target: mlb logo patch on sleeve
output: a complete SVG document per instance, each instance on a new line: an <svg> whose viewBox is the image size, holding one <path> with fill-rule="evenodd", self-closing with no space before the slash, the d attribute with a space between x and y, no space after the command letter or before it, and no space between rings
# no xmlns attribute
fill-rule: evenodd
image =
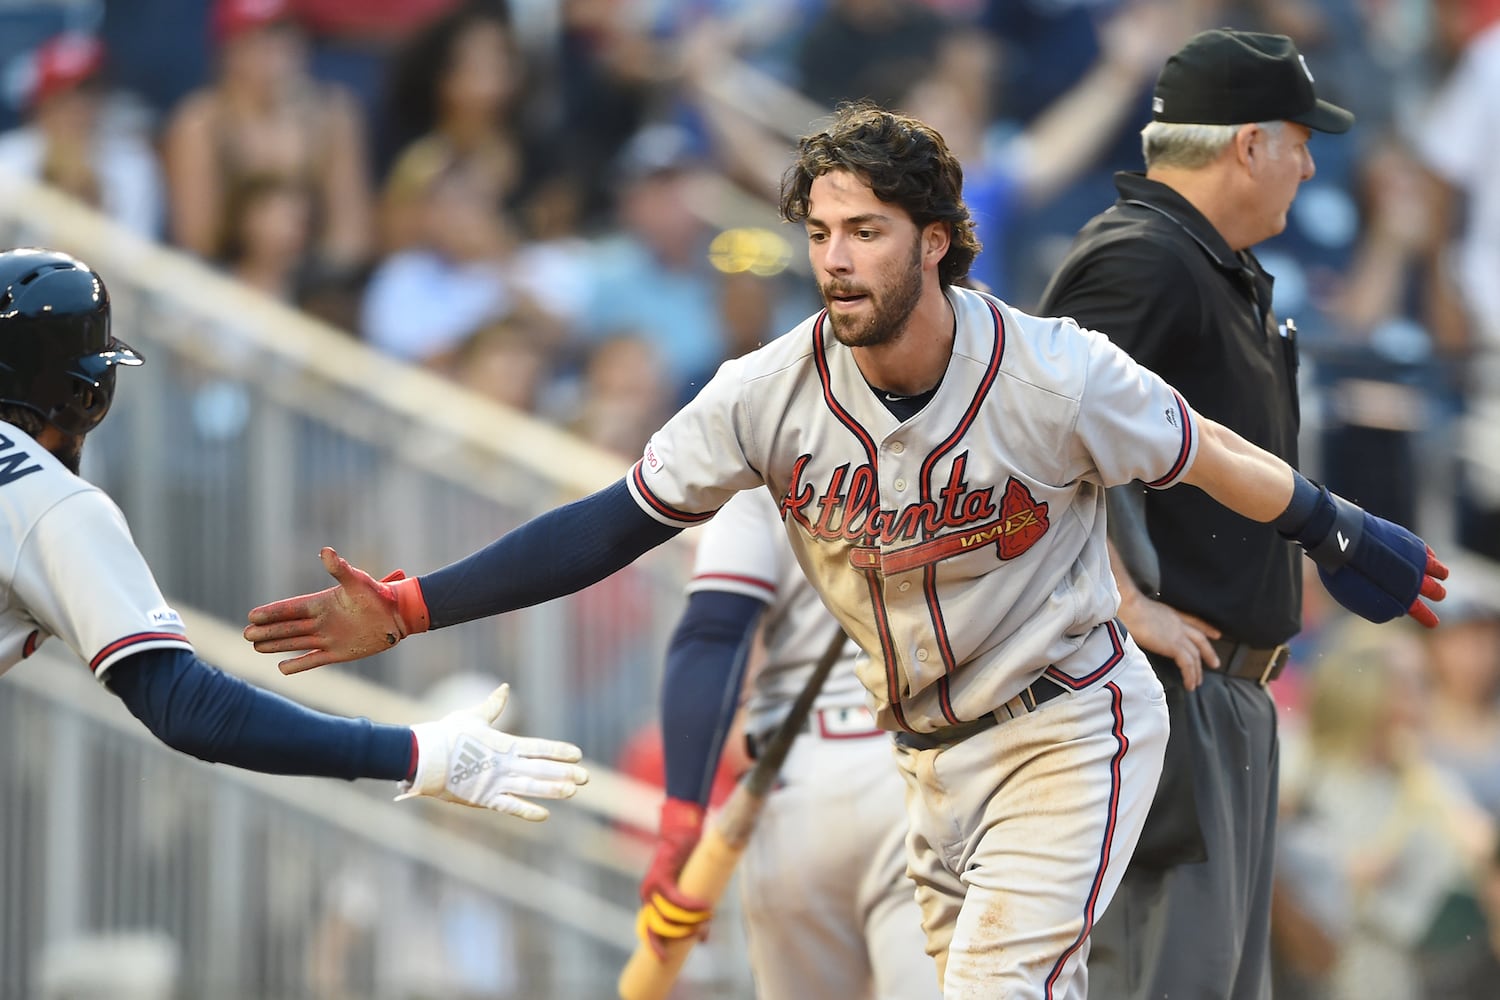
<svg viewBox="0 0 1500 1000"><path fill-rule="evenodd" d="M161 607L151 611L148 617L153 626L167 626L184 627L184 623L177 612L169 607Z"/></svg>

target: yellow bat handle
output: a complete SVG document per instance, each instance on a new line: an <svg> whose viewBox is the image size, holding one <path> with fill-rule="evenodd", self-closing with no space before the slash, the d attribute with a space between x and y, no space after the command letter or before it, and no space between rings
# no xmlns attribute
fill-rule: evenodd
<svg viewBox="0 0 1500 1000"><path fill-rule="evenodd" d="M753 828L754 813L758 813L761 802L738 788L723 810L721 820L709 826L684 865L678 883L684 894L703 900L716 907L722 897L748 841L748 829L739 835L746 819ZM620 1000L666 1000L697 938L689 938L665 942L666 959L661 961L647 944L639 944L619 976L617 987ZM746 817L747 808L753 815Z"/></svg>

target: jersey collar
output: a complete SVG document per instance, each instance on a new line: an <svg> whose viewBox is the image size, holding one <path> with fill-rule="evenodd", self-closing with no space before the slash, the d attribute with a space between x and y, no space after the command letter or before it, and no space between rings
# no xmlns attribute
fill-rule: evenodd
<svg viewBox="0 0 1500 1000"><path fill-rule="evenodd" d="M1185 231L1221 269L1234 272L1260 270L1252 253L1236 254L1212 225L1194 206L1171 187L1135 172L1117 172L1114 179L1121 203L1138 205L1158 212Z"/></svg>

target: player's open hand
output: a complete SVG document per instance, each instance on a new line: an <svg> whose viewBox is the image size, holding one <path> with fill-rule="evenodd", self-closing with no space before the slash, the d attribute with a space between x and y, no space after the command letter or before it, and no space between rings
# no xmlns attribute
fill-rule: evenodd
<svg viewBox="0 0 1500 1000"><path fill-rule="evenodd" d="M509 687L503 683L480 705L454 712L435 722L420 723L412 727L417 743L417 766L414 778L403 785L398 801L419 796L428 796L478 808L485 808L533 822L545 821L550 811L527 798L567 799L589 780L587 771L578 764L583 754L574 744L546 739L517 737L494 729L508 701Z"/></svg>
<svg viewBox="0 0 1500 1000"><path fill-rule="evenodd" d="M379 581L349 563L328 546L320 550L320 560L338 584L326 590L273 602L256 608L249 613L250 624L242 634L260 652L274 653L301 652L299 656L279 662L283 674L292 674L330 663L359 659L389 648L411 633L426 631L431 624L418 582L398 570Z"/></svg>

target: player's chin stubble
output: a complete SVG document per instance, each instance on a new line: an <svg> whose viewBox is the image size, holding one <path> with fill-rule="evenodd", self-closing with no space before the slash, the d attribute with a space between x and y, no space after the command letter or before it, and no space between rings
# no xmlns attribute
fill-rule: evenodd
<svg viewBox="0 0 1500 1000"><path fill-rule="evenodd" d="M869 290L870 313L868 317L850 316L829 308L829 319L835 336L843 346L864 348L879 346L893 341L904 328L920 299L922 290L921 249L920 240L915 240L908 266L896 269L887 279L882 291ZM830 289L824 285L820 289L826 305L830 305Z"/></svg>

